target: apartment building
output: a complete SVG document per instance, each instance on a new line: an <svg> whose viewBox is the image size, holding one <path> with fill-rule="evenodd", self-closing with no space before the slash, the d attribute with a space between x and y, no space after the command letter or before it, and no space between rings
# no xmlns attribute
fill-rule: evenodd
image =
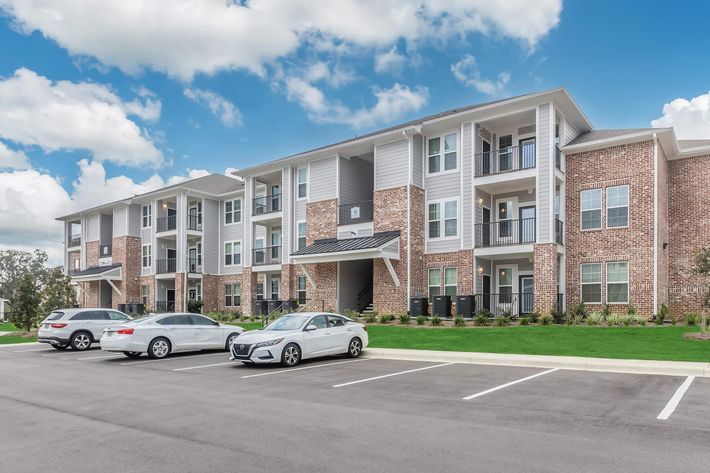
<svg viewBox="0 0 710 473"><path fill-rule="evenodd" d="M639 313L651 316L665 302L678 314L699 309L704 283L692 270L693 253L710 242L710 201L706 190L710 184L710 140L677 141L673 129L596 130L565 89L557 89L452 110L238 171L238 180L216 174L60 218L65 224L66 267L80 288L83 305L112 305L140 300L155 310L184 310L189 299L202 299L205 310L272 310L286 301L341 311L349 309L407 312L411 298L471 295L476 309L519 314L585 302L593 311L608 303L617 312L633 305Z"/></svg>

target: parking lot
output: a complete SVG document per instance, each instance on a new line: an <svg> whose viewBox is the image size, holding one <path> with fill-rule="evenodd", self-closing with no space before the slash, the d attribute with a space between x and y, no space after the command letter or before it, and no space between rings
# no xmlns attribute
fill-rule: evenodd
<svg viewBox="0 0 710 473"><path fill-rule="evenodd" d="M710 451L710 379L409 361L333 358L305 362L297 368L254 367L231 363L224 351L179 355L164 360L132 359L94 349L79 353L31 345L0 348L0 471L35 472L49 468L82 472L184 472L235 471L348 472L371 471L394 472L469 471L632 472L707 471Z"/></svg>

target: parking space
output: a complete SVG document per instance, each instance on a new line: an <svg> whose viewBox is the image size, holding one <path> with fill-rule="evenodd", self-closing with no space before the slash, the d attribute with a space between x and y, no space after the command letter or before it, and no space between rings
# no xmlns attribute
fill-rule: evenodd
<svg viewBox="0 0 710 473"><path fill-rule="evenodd" d="M605 448L613 451L622 440L641 449L646 457L632 461L650 471L662 471L656 467L677 468L666 458L648 461L659 453L652 447L654 440L673 445L677 454L697 444L710 442L710 380L681 377L582 372L552 369L336 357L305 361L298 368L284 369L278 366L250 366L229 362L227 353L221 351L179 354L163 360L133 359L95 349L83 352L61 351L34 346L0 351L0 368L18 383L0 386L0 397L18 404L20 410L34 408L71 413L73 419L94 416L92 409L112 407L129 410L137 403L147 410L147 418L121 421L119 428L146 430L143 424L148 418L159 424L150 429L186 429L186 435L196 441L224 448L230 444L207 427L227 435L235 424L278 426L280 421L290 425L303 425L298 435L313 441L329 433L353 440L343 433L343 422L361 431L370 441L356 440L361 446L378 447L371 442L398 426L404 436L395 442L405 451L410 451L414 439L446 449L459 442L476 451L496 438L516 439L518 447L526 436L533 436L545 445L583 439L608 442ZM457 467L444 463L413 463L407 471L426 471L423 465L457 471ZM81 380L81 404L65 404L77 391L77 379ZM678 471L694 471L691 465L674 456ZM320 470L306 458L303 465L312 471L346 471L339 468ZM298 446L277 434L285 449ZM0 442L4 449L13 439L3 438ZM387 463L380 451L373 456ZM7 416L9 411L0 409L0 416ZM46 396L49 387L54 396ZM548 471L558 471L552 464ZM533 451L527 457L537 458Z"/></svg>

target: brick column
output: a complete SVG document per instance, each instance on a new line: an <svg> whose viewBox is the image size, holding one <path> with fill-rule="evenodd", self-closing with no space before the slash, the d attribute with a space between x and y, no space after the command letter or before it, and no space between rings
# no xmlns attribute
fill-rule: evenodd
<svg viewBox="0 0 710 473"><path fill-rule="evenodd" d="M187 281L186 280L186 273L175 273L175 312L183 312L187 311L187 297L185 293Z"/></svg>
<svg viewBox="0 0 710 473"><path fill-rule="evenodd" d="M558 280L558 268L557 243L543 243L534 245L534 310L543 314L548 313L556 307L558 290L557 286Z"/></svg>
<svg viewBox="0 0 710 473"><path fill-rule="evenodd" d="M219 310L220 300L219 277L215 275L203 274L202 281L202 300L203 304L202 311L204 313L211 312Z"/></svg>
<svg viewBox="0 0 710 473"><path fill-rule="evenodd" d="M112 303L115 309L119 303L124 303L139 302L141 297L140 291L141 271L141 241L140 237L125 236L121 237L114 237L112 240L112 263L122 263L122 281L113 281L117 288L121 291L121 296L114 292L112 299Z"/></svg>
<svg viewBox="0 0 710 473"><path fill-rule="evenodd" d="M289 264L283 264L281 268L281 299L284 300L292 299L296 299L296 294L297 288L295 287L296 283L295 265Z"/></svg>
<svg viewBox="0 0 710 473"><path fill-rule="evenodd" d="M86 260L86 268L94 267L98 266L99 252L99 240L89 241L85 242Z"/></svg>
<svg viewBox="0 0 710 473"><path fill-rule="evenodd" d="M242 271L241 296L241 303L242 313L248 315L253 314L253 303L256 299L256 295L257 273L252 271L250 267L244 267Z"/></svg>
<svg viewBox="0 0 710 473"><path fill-rule="evenodd" d="M148 286L148 299L146 309L155 310L155 296L156 292L155 283L155 276L142 276L139 280L139 294L140 292L140 286Z"/></svg>
<svg viewBox="0 0 710 473"><path fill-rule="evenodd" d="M311 245L316 239L337 238L337 217L338 207L336 198L315 202L308 202L307 207L307 244ZM337 263L320 263L307 265L307 270L316 282L316 289L309 285L307 287L307 298L311 300L318 300L323 301L325 310L335 310L337 303ZM314 306L314 310L320 310L320 306Z"/></svg>

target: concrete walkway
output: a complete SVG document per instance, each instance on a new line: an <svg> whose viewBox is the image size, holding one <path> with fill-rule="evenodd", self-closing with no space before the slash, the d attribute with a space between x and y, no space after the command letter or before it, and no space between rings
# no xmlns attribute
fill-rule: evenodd
<svg viewBox="0 0 710 473"><path fill-rule="evenodd" d="M421 350L390 349L382 348L368 348L363 353L363 357L416 361L449 362L479 364L547 368L556 368L574 370L644 374L683 376L710 377L710 363L700 362L661 361L559 356L508 354Z"/></svg>

